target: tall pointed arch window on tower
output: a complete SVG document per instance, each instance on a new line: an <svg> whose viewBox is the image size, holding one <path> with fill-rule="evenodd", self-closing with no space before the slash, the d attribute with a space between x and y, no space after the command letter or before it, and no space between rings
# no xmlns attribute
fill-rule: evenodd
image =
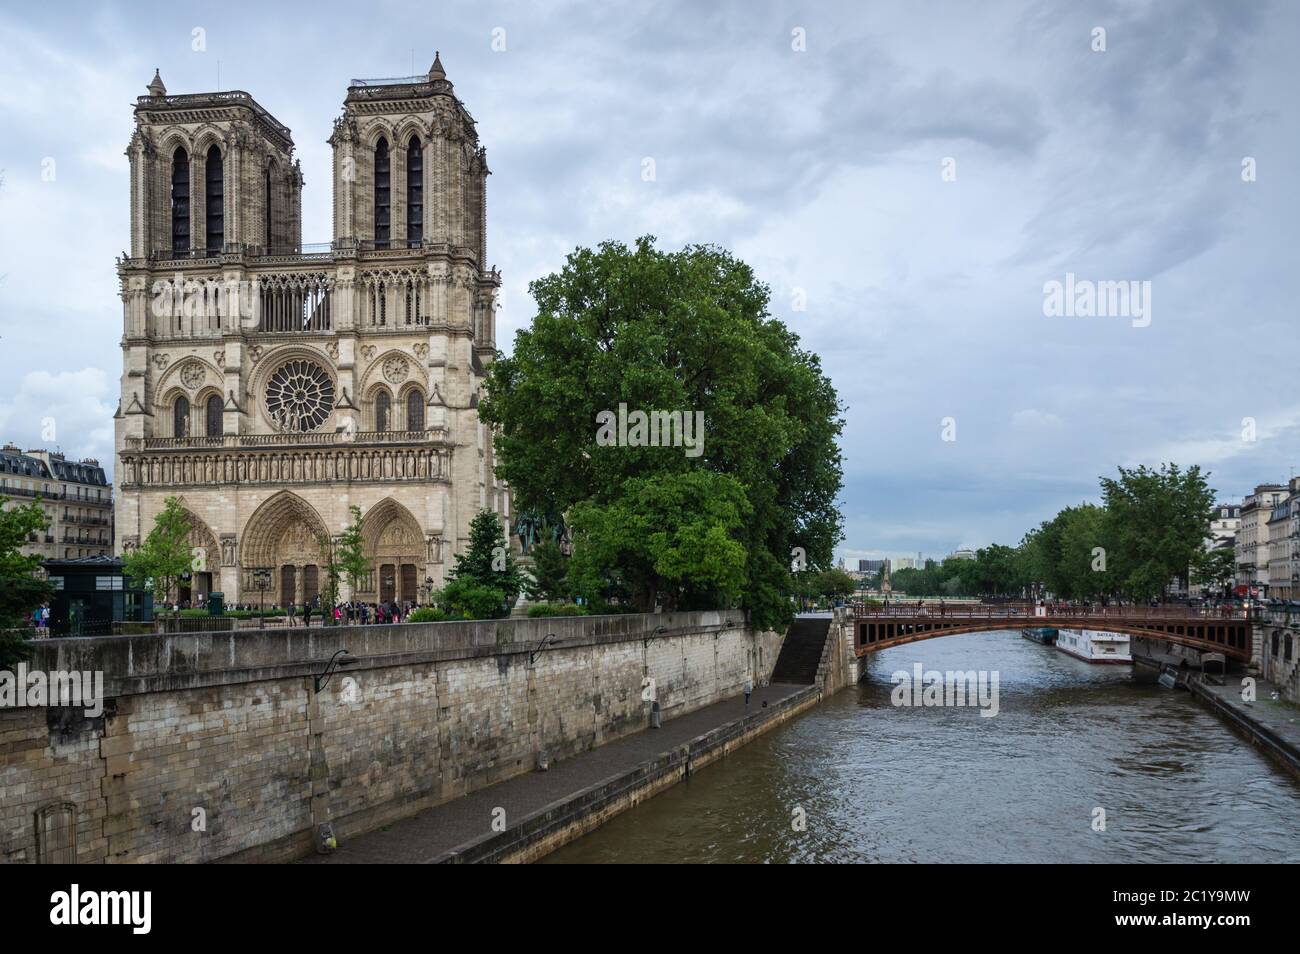
<svg viewBox="0 0 1300 954"><path fill-rule="evenodd" d="M420 431L424 429L424 401L423 394L417 389L412 389L406 397L407 411L406 430L411 431Z"/></svg>
<svg viewBox="0 0 1300 954"><path fill-rule="evenodd" d="M178 438L189 437L190 401L184 396L178 396L173 406L173 436Z"/></svg>
<svg viewBox="0 0 1300 954"><path fill-rule="evenodd" d="M408 146L406 161L407 189L406 215L407 227L407 244L408 248L421 246L423 236L423 203L422 148L418 136L412 136Z"/></svg>
<svg viewBox="0 0 1300 954"><path fill-rule="evenodd" d="M222 156L219 147L214 144L208 151L206 158L205 191L206 231L206 249L210 255L221 252L224 244L224 173Z"/></svg>
<svg viewBox="0 0 1300 954"><path fill-rule="evenodd" d="M214 394L208 397L205 408L206 437L222 437L222 400L218 395Z"/></svg>
<svg viewBox="0 0 1300 954"><path fill-rule="evenodd" d="M374 168L374 240L376 249L385 249L390 247L390 217L391 205L390 158L387 140L381 137L375 149Z"/></svg>
<svg viewBox="0 0 1300 954"><path fill-rule="evenodd" d="M171 190L171 230L173 254L180 255L188 254L190 247L190 202L189 159L185 148L178 147L173 156Z"/></svg>

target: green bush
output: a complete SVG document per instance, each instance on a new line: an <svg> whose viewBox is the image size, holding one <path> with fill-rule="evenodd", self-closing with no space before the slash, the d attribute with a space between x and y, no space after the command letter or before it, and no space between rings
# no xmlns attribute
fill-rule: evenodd
<svg viewBox="0 0 1300 954"><path fill-rule="evenodd" d="M528 611L528 617L533 618L564 616L576 616L589 615L590 611L587 607L572 603L553 604L545 603L530 607Z"/></svg>
<svg viewBox="0 0 1300 954"><path fill-rule="evenodd" d="M446 621L447 615L434 607L422 606L414 609L406 616L405 621L410 623L437 622Z"/></svg>
<svg viewBox="0 0 1300 954"><path fill-rule="evenodd" d="M629 614L641 612L636 606L629 603L612 603L601 600L594 600L584 606L586 613L590 615L612 615Z"/></svg>
<svg viewBox="0 0 1300 954"><path fill-rule="evenodd" d="M504 617L508 612L505 592L497 588L473 583L468 578L451 581L441 592L438 599L439 607L444 613L470 619L487 619Z"/></svg>

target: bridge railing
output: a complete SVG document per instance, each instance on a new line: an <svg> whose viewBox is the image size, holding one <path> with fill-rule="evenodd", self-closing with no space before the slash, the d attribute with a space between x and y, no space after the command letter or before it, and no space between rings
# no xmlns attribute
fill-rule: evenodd
<svg viewBox="0 0 1300 954"><path fill-rule="evenodd" d="M1017 603L983 604L928 602L901 602L882 605L853 604L854 615L858 618L895 618L996 619L1057 618L1182 620L1205 619L1253 619L1257 613L1253 610L1202 607L1190 605L1080 605Z"/></svg>

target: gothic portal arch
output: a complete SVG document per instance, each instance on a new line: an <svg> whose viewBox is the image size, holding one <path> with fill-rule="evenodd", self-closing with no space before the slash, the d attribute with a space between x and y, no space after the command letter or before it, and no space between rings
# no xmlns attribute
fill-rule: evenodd
<svg viewBox="0 0 1300 954"><path fill-rule="evenodd" d="M257 581L258 571L269 571L270 582L266 595L267 605L311 602L321 595L330 553L330 538L325 523L315 509L299 496L289 491L282 491L263 502L249 519L242 536L241 549L241 597L255 601L260 594Z"/></svg>
<svg viewBox="0 0 1300 954"><path fill-rule="evenodd" d="M369 562L370 572L358 589L357 597L367 601L392 601L416 603L420 601L425 565L423 535L418 523L408 509L391 498L386 498L363 515L362 528L363 550Z"/></svg>
<svg viewBox="0 0 1300 954"><path fill-rule="evenodd" d="M178 581L174 597L183 603L188 602L195 606L205 605L207 596L213 589L214 581L219 578L220 551L216 537L207 523L188 507L183 498L178 498L190 526L188 541L192 558L189 578Z"/></svg>

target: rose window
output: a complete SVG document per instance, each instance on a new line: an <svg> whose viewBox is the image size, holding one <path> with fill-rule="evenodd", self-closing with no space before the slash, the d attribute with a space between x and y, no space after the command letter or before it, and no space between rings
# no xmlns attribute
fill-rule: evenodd
<svg viewBox="0 0 1300 954"><path fill-rule="evenodd" d="M318 429L326 420L334 407L334 386L330 376L318 365L308 360L291 360L281 367L272 375L267 387L266 404L270 417L281 430L292 432L308 432Z"/></svg>

